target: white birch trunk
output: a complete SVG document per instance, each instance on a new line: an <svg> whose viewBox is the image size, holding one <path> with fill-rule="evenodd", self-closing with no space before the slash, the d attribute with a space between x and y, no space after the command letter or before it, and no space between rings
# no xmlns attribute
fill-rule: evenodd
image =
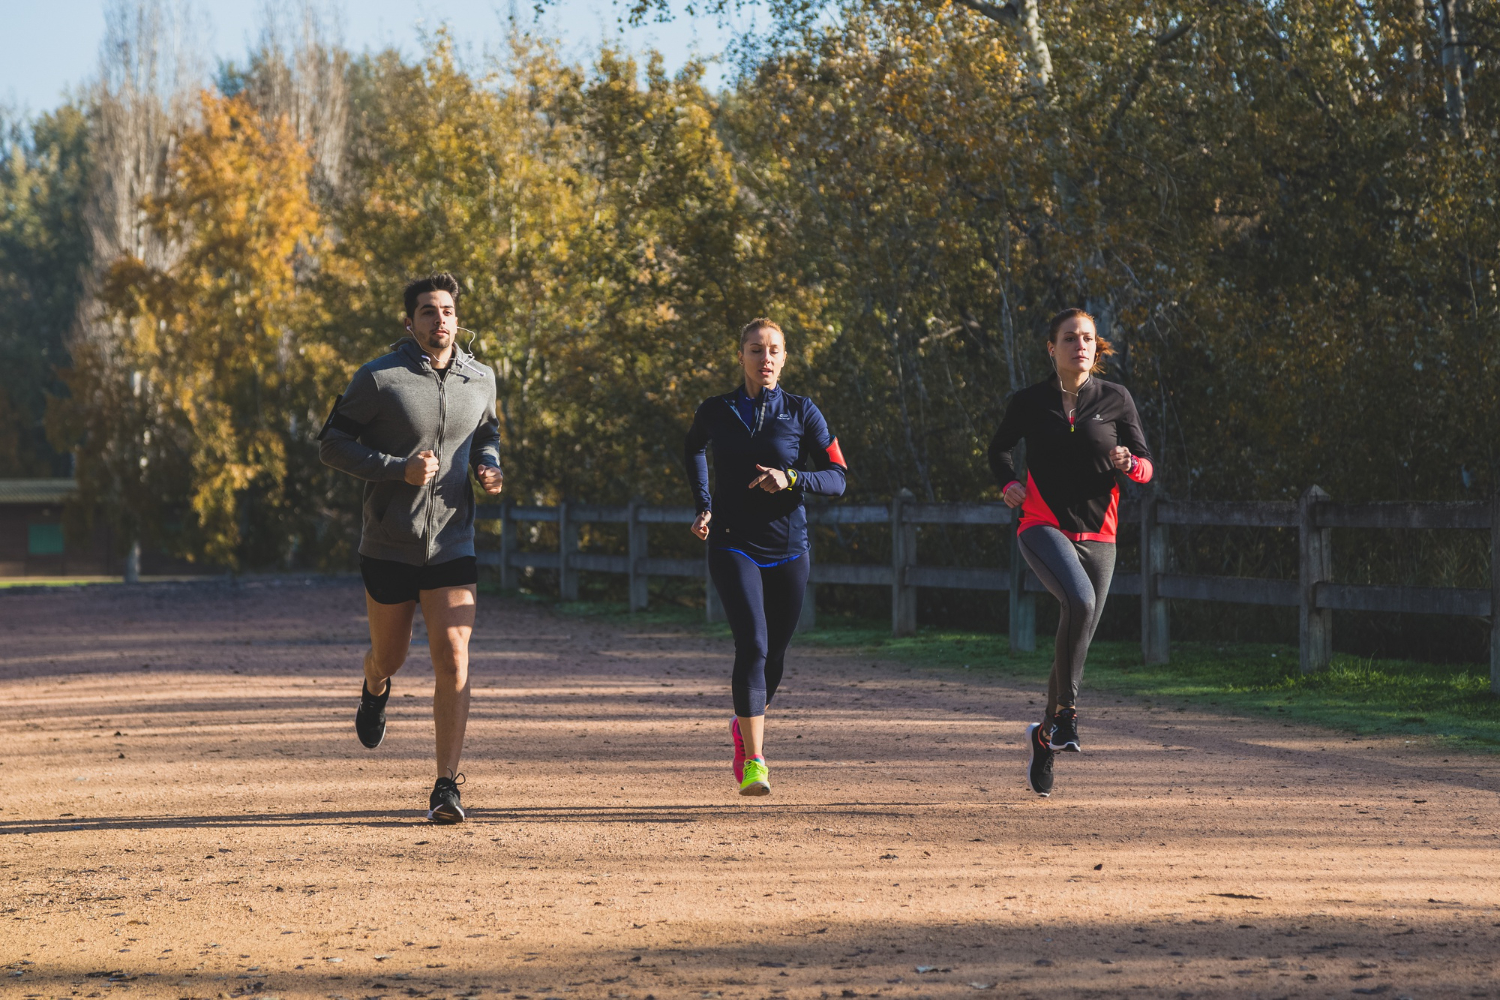
<svg viewBox="0 0 1500 1000"><path fill-rule="evenodd" d="M1450 124L1456 134L1467 138L1466 105L1463 74L1465 56L1457 20L1459 0L1439 0L1437 5L1441 43L1441 62L1445 94L1445 105Z"/></svg>
<svg viewBox="0 0 1500 1000"><path fill-rule="evenodd" d="M1046 41L1040 18L1037 0L1023 0L1020 21L1020 26L1029 51L1034 83L1043 97L1043 104L1050 104L1050 88L1053 72L1050 50Z"/></svg>
<svg viewBox="0 0 1500 1000"><path fill-rule="evenodd" d="M1002 24L1013 25L1019 29L1026 45L1033 83L1039 91L1042 103L1046 105L1051 104L1050 87L1053 71L1050 53L1041 22L1037 0L1010 0L1002 6L983 0L952 0L957 4Z"/></svg>
<svg viewBox="0 0 1500 1000"><path fill-rule="evenodd" d="M1426 13L1425 0L1411 0L1411 4L1414 26L1408 51L1411 65L1415 71L1416 83L1419 89L1425 87L1424 47L1422 41L1422 34L1426 25Z"/></svg>

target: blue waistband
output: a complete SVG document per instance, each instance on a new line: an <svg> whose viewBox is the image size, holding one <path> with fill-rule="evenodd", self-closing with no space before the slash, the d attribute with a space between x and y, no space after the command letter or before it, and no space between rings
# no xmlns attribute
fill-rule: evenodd
<svg viewBox="0 0 1500 1000"><path fill-rule="evenodd" d="M740 550L732 548L722 548L717 551L722 551L733 552L740 555L749 560L759 568L772 568L789 563L801 557L802 553L795 554L772 562L760 562L746 553Z"/></svg>

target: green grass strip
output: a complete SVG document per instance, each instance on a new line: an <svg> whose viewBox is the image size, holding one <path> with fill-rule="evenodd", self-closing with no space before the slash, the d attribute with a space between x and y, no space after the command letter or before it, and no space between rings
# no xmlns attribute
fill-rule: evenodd
<svg viewBox="0 0 1500 1000"><path fill-rule="evenodd" d="M1438 740L1456 747L1492 752L1500 749L1500 699L1490 693L1488 671L1470 664L1438 664L1337 655L1327 670L1311 675L1301 675L1296 647L1275 644L1174 642L1170 664L1144 666L1138 644L1117 641L1094 643L1085 674L1084 689L1253 716L1263 715L1290 722L1300 721L1361 735L1395 735ZM914 636L896 639L876 628L836 625L800 636L798 640L831 647L846 646L890 658L921 665L996 671L1041 682L1047 678L1051 662L1050 637L1039 637L1039 652L1011 654L1006 636L949 629L922 629Z"/></svg>
<svg viewBox="0 0 1500 1000"><path fill-rule="evenodd" d="M1169 664L1145 666L1136 642L1095 642L1085 671L1083 703L1090 691L1288 722L1305 722L1358 735L1404 736L1415 741L1435 741L1455 750L1500 752L1500 698L1490 694L1488 670L1475 664L1439 664L1337 655L1327 670L1307 676L1300 674L1296 647L1276 644L1174 642ZM922 628L913 636L893 639L886 624L821 617L818 628L798 635L794 644L849 650L920 666L987 671L1044 683L1051 664L1051 636L1038 636L1038 652L1011 654L1006 635L953 629ZM652 625L672 624L728 639L727 625L705 625L701 611L671 607L630 616L621 604L579 602L556 606L563 615L606 617Z"/></svg>
<svg viewBox="0 0 1500 1000"><path fill-rule="evenodd" d="M124 583L121 577L73 577L59 578L37 577L13 577L0 579L0 590L20 587L59 587L80 586L104 583Z"/></svg>

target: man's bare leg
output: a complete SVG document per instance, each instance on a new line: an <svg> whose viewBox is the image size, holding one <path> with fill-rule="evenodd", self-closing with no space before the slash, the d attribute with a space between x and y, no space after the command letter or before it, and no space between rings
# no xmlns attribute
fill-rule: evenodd
<svg viewBox="0 0 1500 1000"><path fill-rule="evenodd" d="M477 587L469 585L421 591L420 596L435 676L434 717L436 733L436 761L438 778L453 778L457 773L462 753L470 704L469 666L468 647L475 617Z"/></svg>
<svg viewBox="0 0 1500 1000"><path fill-rule="evenodd" d="M399 671L407 656L411 638L416 602L410 601L397 604L380 604L367 594L367 609L371 642L371 646L364 656L364 672L366 688L371 695L378 696L384 693L389 678Z"/></svg>

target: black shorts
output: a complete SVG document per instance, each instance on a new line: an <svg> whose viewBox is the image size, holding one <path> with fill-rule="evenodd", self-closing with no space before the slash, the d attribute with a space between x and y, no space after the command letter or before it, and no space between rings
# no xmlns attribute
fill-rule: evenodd
<svg viewBox="0 0 1500 1000"><path fill-rule="evenodd" d="M361 574L368 594L377 603L390 605L419 600L419 591L477 584L477 557L464 557L439 564L416 566L396 561L383 560L360 556Z"/></svg>

